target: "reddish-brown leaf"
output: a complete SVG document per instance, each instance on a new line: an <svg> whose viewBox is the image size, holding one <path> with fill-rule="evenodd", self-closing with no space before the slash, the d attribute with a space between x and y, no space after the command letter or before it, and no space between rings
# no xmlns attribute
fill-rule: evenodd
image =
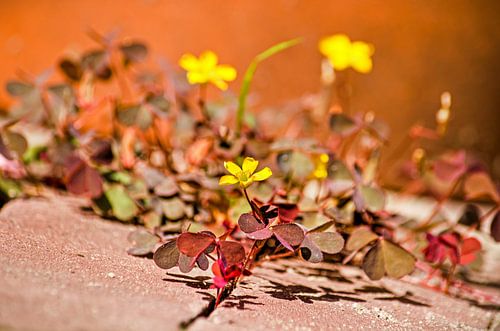
<svg viewBox="0 0 500 331"><path fill-rule="evenodd" d="M193 233L187 232L180 235L177 240L177 246L180 252L190 257L197 257L207 249L211 245L216 241L212 236L204 233Z"/></svg>
<svg viewBox="0 0 500 331"><path fill-rule="evenodd" d="M240 243L232 241L220 241L219 244L220 251L225 260L226 264L229 265L237 264L243 262L245 259L245 251L243 247Z"/></svg>
<svg viewBox="0 0 500 331"><path fill-rule="evenodd" d="M90 198L94 198L98 197L102 194L103 190L102 186L103 182L99 172L95 169L89 166L86 162L76 155L72 155L66 159L65 166L65 175L64 180L68 191L74 194L86 196Z"/></svg>

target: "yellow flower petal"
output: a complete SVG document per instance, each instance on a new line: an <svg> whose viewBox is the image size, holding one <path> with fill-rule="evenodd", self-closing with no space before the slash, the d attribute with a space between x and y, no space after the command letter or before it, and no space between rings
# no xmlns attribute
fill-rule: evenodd
<svg viewBox="0 0 500 331"><path fill-rule="evenodd" d="M237 177L241 174L242 170L238 165L233 162L229 162L224 162L224 166L228 172L232 174L233 176Z"/></svg>
<svg viewBox="0 0 500 331"><path fill-rule="evenodd" d="M194 71L189 71L187 74L187 79L190 84L203 84L208 82L208 80L207 75L203 74L202 72Z"/></svg>
<svg viewBox="0 0 500 331"><path fill-rule="evenodd" d="M246 157L243 162L242 166L242 170L246 172L249 175L253 174L255 171L259 163L260 162L251 157Z"/></svg>
<svg viewBox="0 0 500 331"><path fill-rule="evenodd" d="M374 51L374 47L372 45L362 42L353 42L351 50L351 66L359 72L363 73L367 73L371 71L373 66L372 62L371 57Z"/></svg>
<svg viewBox="0 0 500 331"><path fill-rule="evenodd" d="M236 69L231 66L227 65L220 65L215 68L215 73L218 78L223 80L226 81L232 81L236 79L237 74Z"/></svg>
<svg viewBox="0 0 500 331"><path fill-rule="evenodd" d="M193 54L187 53L182 56L179 60L179 64L184 70L188 71L197 70L199 66L199 61Z"/></svg>
<svg viewBox="0 0 500 331"><path fill-rule="evenodd" d="M199 59L200 63L201 70L205 70L207 71L211 70L216 67L218 61L218 57L217 56L214 52L210 51L206 51L201 54Z"/></svg>
<svg viewBox="0 0 500 331"><path fill-rule="evenodd" d="M349 67L350 63L351 42L347 36L342 34L339 34L324 38L320 41L319 45L319 49L322 54L327 57L335 70L343 70Z"/></svg>
<svg viewBox="0 0 500 331"><path fill-rule="evenodd" d="M272 172L270 168L268 167L266 167L251 176L251 180L256 181L262 181L267 179L272 176Z"/></svg>
<svg viewBox="0 0 500 331"><path fill-rule="evenodd" d="M227 90L228 86L228 84L222 80L220 79L212 79L209 81L215 85L215 86L224 91Z"/></svg>
<svg viewBox="0 0 500 331"><path fill-rule="evenodd" d="M231 185L236 184L240 181L234 176L230 175L225 175L221 177L219 181L219 185Z"/></svg>

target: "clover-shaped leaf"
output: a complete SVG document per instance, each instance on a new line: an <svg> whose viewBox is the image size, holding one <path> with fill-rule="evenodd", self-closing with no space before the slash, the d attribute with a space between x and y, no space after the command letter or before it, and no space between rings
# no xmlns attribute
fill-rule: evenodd
<svg viewBox="0 0 500 331"><path fill-rule="evenodd" d="M150 233L150 232L143 229L139 229L132 232L128 235L128 241L132 243L133 247L132 247L127 250L128 254L136 256L144 256L150 254L153 250L160 240L160 238L154 234Z"/></svg>
<svg viewBox="0 0 500 331"><path fill-rule="evenodd" d="M299 246L304 238L304 232L301 227L293 223L289 223L274 225L266 225L258 220L250 213L240 215L239 223L240 229L247 234L250 239L259 240L263 240L271 238L274 235L283 246L292 251L294 251L293 246Z"/></svg>
<svg viewBox="0 0 500 331"><path fill-rule="evenodd" d="M313 263L317 263L323 261L323 253L332 254L338 253L343 249L344 245L344 239L339 233L335 232L310 232L306 234L304 239L301 244L300 249L301 256L306 260Z"/></svg>
<svg viewBox="0 0 500 331"><path fill-rule="evenodd" d="M215 236L207 233L195 233L185 232L180 235L177 240L177 246L180 252L185 255L191 257L198 257L202 253L206 251L211 246L215 244Z"/></svg>
<svg viewBox="0 0 500 331"><path fill-rule="evenodd" d="M178 251L176 240L171 240L158 248L153 255L153 259L156 264L159 267L163 269L169 269L174 267L178 265L179 258L180 254L179 249Z"/></svg>
<svg viewBox="0 0 500 331"><path fill-rule="evenodd" d="M362 265L363 269L370 279L375 280L379 280L385 275L396 278L400 278L410 273L414 270L416 260L414 256L399 246L385 239L382 239L378 241L376 245L372 247L364 257Z"/></svg>
<svg viewBox="0 0 500 331"><path fill-rule="evenodd" d="M240 243L233 241L224 241L226 240L218 242L218 247L221 254L225 261L225 265L234 265L243 262L245 259L245 251L243 247Z"/></svg>
<svg viewBox="0 0 500 331"><path fill-rule="evenodd" d="M364 247L378 238L378 236L369 229L365 227L361 227L353 231L349 237L346 244L346 249L350 251L356 251Z"/></svg>

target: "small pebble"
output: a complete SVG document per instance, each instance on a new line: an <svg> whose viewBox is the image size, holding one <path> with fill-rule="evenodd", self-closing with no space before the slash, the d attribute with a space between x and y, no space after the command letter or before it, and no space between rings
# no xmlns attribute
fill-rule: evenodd
<svg viewBox="0 0 500 331"><path fill-rule="evenodd" d="M109 272L107 275L107 277L111 278L115 278L116 276L113 272Z"/></svg>

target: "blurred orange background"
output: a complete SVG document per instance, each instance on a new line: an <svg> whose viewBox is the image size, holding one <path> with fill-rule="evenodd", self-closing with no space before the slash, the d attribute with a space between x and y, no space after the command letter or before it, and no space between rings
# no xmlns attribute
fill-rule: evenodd
<svg viewBox="0 0 500 331"><path fill-rule="evenodd" d="M0 5L0 83L14 77L19 69L36 74L52 66L66 51L82 51L93 45L86 33L89 27L103 33L119 28L122 37L131 37L146 41L151 50L150 62L163 57L174 63L185 52L198 53L206 49L215 50L222 63L234 64L241 76L230 88L238 90L244 70L255 54L275 43L298 36L304 37L304 43L272 59L260 66L251 90L258 96L258 106L277 105L291 98L318 91L321 55L317 52L317 42L323 36L341 32L348 34L352 39L372 42L376 48L373 71L370 75L351 74L354 93L351 107L355 111L372 110L389 123L393 131L393 146L402 138L410 126L418 121L432 127L442 91L449 91L452 95L452 120L444 146L454 148L466 148L487 162L496 178L500 178L500 83L500 23L498 17L500 2L483 0L473 1L460 0L438 1L322 1L274 0L232 1L90 0L82 1L64 0L1 0ZM0 93L0 106L8 106L12 101L2 89Z"/></svg>

